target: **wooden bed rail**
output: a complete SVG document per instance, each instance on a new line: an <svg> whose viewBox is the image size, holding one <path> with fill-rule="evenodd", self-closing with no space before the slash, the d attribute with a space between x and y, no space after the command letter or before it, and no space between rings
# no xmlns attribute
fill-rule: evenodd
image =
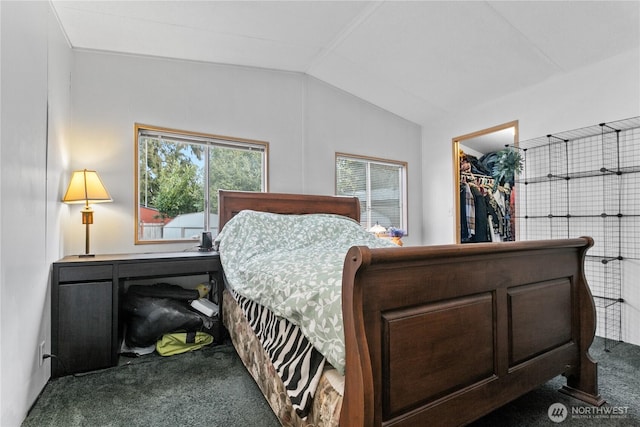
<svg viewBox="0 0 640 427"><path fill-rule="evenodd" d="M605 403L598 394L597 365L587 353L595 334L595 306L584 275L584 256L594 242L590 237L574 239L379 249L352 247L346 256L343 277L343 310L346 350L345 388L340 422L342 426L400 426L427 425L438 419L438 425L464 425L541 385L560 374L567 376L567 384L562 391L596 406Z"/></svg>

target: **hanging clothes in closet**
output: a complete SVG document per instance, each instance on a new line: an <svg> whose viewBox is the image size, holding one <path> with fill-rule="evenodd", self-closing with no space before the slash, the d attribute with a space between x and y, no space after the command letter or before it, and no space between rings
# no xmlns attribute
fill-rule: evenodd
<svg viewBox="0 0 640 427"><path fill-rule="evenodd" d="M514 228L512 211L513 207L510 186L496 186L494 180L491 176L478 174L474 164L461 151L460 174L460 217L461 243L508 241L514 240Z"/></svg>

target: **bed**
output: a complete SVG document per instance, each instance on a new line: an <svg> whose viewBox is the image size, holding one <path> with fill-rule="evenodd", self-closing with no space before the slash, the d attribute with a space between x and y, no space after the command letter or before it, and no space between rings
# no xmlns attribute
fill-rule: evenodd
<svg viewBox="0 0 640 427"><path fill-rule="evenodd" d="M574 239L412 247L351 247L344 258L341 291L345 354L344 376L330 366L324 368L308 414L303 419L293 410L284 386L256 340L234 297L226 289L223 301L223 321L240 356L283 425L400 426L427 425L438 419L438 425L465 425L562 374L568 383L559 391L598 407L604 403L598 392L597 364L587 353L595 334L595 306L583 272L584 255L593 244L591 237ZM241 211L248 210L293 215L320 213L338 214L359 221L360 206L357 198L323 196L219 191L219 230Z"/></svg>

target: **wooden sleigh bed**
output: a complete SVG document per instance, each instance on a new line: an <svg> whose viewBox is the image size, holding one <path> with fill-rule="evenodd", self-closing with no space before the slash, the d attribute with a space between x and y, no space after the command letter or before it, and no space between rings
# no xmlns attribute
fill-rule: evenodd
<svg viewBox="0 0 640 427"><path fill-rule="evenodd" d="M567 383L560 391L596 406L605 403L598 394L597 363L590 358L588 350L594 338L596 317L594 303L584 275L583 266L585 253L594 243L589 237L574 239L370 249L366 247L351 247L344 261L342 294L346 357L343 395L337 408L340 426L404 426L431 425L465 425L536 388L558 375L566 375ZM335 213L359 220L360 205L357 199L342 197L219 191L219 230L237 213L245 209L286 214ZM277 413L283 425L296 425L290 420Z"/></svg>

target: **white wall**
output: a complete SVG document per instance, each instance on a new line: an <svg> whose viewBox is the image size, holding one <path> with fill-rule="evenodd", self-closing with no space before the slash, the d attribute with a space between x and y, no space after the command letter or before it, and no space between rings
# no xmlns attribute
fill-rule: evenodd
<svg viewBox="0 0 640 427"><path fill-rule="evenodd" d="M92 228L92 251L99 253L116 253L183 250L194 244L134 245L134 122L177 129L267 141L270 145L270 191L302 192L302 143L303 137L301 99L303 80L299 74L181 61L90 52L76 52L73 74L73 103L72 168L96 168L113 198L114 203L94 205L95 216ZM84 244L84 233L78 206L71 206L72 221L65 227L65 254L80 253Z"/></svg>
<svg viewBox="0 0 640 427"><path fill-rule="evenodd" d="M48 278L50 263L61 256L57 242L60 235L59 217L51 209L54 204L49 193L51 181L61 176L58 159L48 159L48 152L58 157L57 136L47 140L47 106L49 95L58 99L54 102L59 106L50 117L51 128L56 129L65 114L64 91L68 92L68 76L59 80L61 71L66 67L65 51L69 52L48 2L1 2L1 18L2 88L0 94L2 120L0 166L0 192L2 203L0 207L0 318L0 382L1 386L0 423L3 427L20 425L30 407L50 376L50 362L40 366L37 354L37 346L42 340L46 342L45 352L50 348L49 338L50 322ZM58 59L49 62L49 53Z"/></svg>
<svg viewBox="0 0 640 427"><path fill-rule="evenodd" d="M311 77L307 78L306 98L304 160L304 186L309 193L320 194L335 194L335 152L382 158L397 161L407 162L408 199L408 235L402 239L406 245L421 245L422 228L421 159L421 147L420 143L421 127Z"/></svg>
<svg viewBox="0 0 640 427"><path fill-rule="evenodd" d="M455 239L454 216L454 187L452 138L514 120L519 120L520 141L545 135L628 118L640 115L640 51L631 51L560 78L551 79L531 88L496 101L477 109L448 117L437 123L423 123L423 161L424 191L423 243L427 244L452 243ZM635 326L640 316L640 290L634 275L625 273L624 296L627 301L623 308L623 340L640 345L640 331ZM625 270L630 271L638 264L630 261Z"/></svg>
<svg viewBox="0 0 640 427"><path fill-rule="evenodd" d="M96 168L115 202L94 206L95 220L92 229L92 252L104 253L181 250L194 244L134 245L134 152L133 127L135 122L184 130L269 141L269 190L273 192L293 192L313 194L334 194L334 151L341 151L410 160L420 157L420 127L361 100L301 74L191 62L90 52L76 52L73 73L73 103L72 168ZM65 225L65 254L79 253L83 249L84 229L79 219L79 207L71 206L71 222ZM412 216L420 237L420 165L417 161L410 169L416 181L413 188L415 199ZM391 139L395 143L392 151L387 144Z"/></svg>

